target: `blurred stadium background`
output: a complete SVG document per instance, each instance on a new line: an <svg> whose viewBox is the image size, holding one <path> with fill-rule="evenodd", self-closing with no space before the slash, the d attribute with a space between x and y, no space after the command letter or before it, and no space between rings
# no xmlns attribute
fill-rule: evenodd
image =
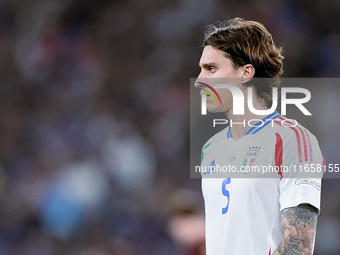
<svg viewBox="0 0 340 255"><path fill-rule="evenodd" d="M316 1L312 0L210 0L113 0L0 0L0 255L152 255L193 255L204 254L203 231L203 201L200 189L200 179L189 179L189 94L190 78L199 75L198 65L205 26L217 20L238 16L262 22L272 34L276 43L283 46L285 51L284 77L340 77L340 2L335 0ZM322 207L317 234L316 255L340 255L340 219L339 180L328 179L323 182ZM339 95L332 91L320 89L316 109L330 125L308 126L318 138L326 159L335 160L339 154ZM323 112L324 104L332 108L333 112Z"/></svg>

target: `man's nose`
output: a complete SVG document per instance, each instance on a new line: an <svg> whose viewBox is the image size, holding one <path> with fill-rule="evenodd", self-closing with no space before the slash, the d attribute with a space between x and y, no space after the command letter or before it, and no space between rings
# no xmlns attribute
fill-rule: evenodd
<svg viewBox="0 0 340 255"><path fill-rule="evenodd" d="M196 88L197 87L202 87L202 81L204 78L204 76L203 71L201 71L194 84Z"/></svg>

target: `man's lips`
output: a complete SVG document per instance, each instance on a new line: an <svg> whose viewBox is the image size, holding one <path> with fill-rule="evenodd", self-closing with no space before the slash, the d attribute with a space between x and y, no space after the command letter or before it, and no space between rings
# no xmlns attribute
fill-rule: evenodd
<svg viewBox="0 0 340 255"><path fill-rule="evenodd" d="M207 87L213 90L213 88L209 85L205 83L201 82L197 82L195 83L202 85L197 87L203 88L201 87ZM206 95L207 97L211 97L209 94L202 90L201 90L200 94L202 95Z"/></svg>

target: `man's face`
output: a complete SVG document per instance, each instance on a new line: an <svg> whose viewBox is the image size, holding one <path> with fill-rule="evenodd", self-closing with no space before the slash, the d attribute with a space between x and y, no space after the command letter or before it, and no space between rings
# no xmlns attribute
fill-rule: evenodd
<svg viewBox="0 0 340 255"><path fill-rule="evenodd" d="M221 82L221 78L242 78L243 72L242 68L234 69L233 64L231 60L225 57L224 52L215 48L211 46L206 46L203 51L199 64L201 68L201 71L196 81L195 86L197 87L201 87L207 90L211 93L215 94L208 88L197 82L202 82L211 86L214 87L216 83ZM227 112L231 109L233 104L232 99L232 95L230 91L226 89L217 88L216 91L220 96L222 103L222 107L216 98L217 106L211 97L205 92L201 89L201 94L207 94L207 108L209 112L219 112L223 111ZM237 82L238 79L234 79L233 84L243 89L241 82Z"/></svg>

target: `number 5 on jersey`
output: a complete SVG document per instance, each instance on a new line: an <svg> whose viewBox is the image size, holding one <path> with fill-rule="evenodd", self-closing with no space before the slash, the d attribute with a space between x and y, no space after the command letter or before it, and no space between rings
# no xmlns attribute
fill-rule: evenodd
<svg viewBox="0 0 340 255"><path fill-rule="evenodd" d="M222 214L226 214L228 211L230 199L230 195L228 190L227 189L227 184L230 184L231 180L231 178L226 178L228 179L224 179L222 183L222 194L228 198L228 202L226 207L222 208Z"/></svg>

